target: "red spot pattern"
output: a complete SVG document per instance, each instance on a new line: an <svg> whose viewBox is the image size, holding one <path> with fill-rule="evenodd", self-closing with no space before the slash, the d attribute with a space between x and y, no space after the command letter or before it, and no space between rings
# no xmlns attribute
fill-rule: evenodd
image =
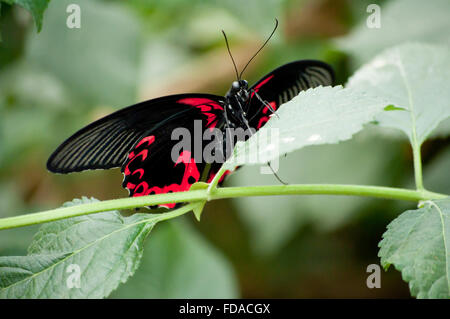
<svg viewBox="0 0 450 319"><path fill-rule="evenodd" d="M136 155L133 151L128 155L129 161L125 167L124 172L125 176L132 175L136 173L140 173L141 174L140 179L141 179L144 173L144 169L137 169L131 173L129 169L129 166L131 162L140 157L141 157L141 161L144 161L147 157L148 153L148 149L144 149ZM149 146L155 141L155 137L153 135L145 137L134 147L137 148L143 144L143 143L147 143L147 146ZM134 184L128 183L132 185Z"/></svg>
<svg viewBox="0 0 450 319"><path fill-rule="evenodd" d="M270 118L270 115L263 115L259 120L258 124L256 128L257 129L261 128L261 126L265 124ZM273 101L269 103L273 109L275 112L277 108L277 107L276 103ZM266 105L262 111L263 114L267 114L269 111L269 109Z"/></svg>
<svg viewBox="0 0 450 319"><path fill-rule="evenodd" d="M155 137L153 135L145 137L134 147L137 148L143 144L143 143L147 142L148 145L146 146L150 146L155 140Z"/></svg>
<svg viewBox="0 0 450 319"><path fill-rule="evenodd" d="M132 152L128 156L130 160L125 167L124 172L125 175L127 176L131 174L132 175L133 175L138 171L141 169L134 170L132 174L130 170L129 171L129 166L132 162L140 157L141 157L141 161L144 161L147 157L148 153L148 149L144 149L136 155L134 154L136 153Z"/></svg>
<svg viewBox="0 0 450 319"><path fill-rule="evenodd" d="M143 177L145 170L142 168L135 169L133 172L130 171L129 166L132 162L140 158L141 158L141 162L145 160L147 158L148 154L148 149L144 149L136 155L134 151L130 152L128 156L129 160L127 164L124 169L124 176L139 174L139 181ZM155 137L152 135L153 136L148 136L143 138L136 146L135 148L140 147L143 143L147 143L147 146L149 146L155 141ZM134 189L134 194L136 194L136 190L142 186L143 186L141 182L140 184L136 186L135 184L128 182L126 186L127 189L132 190Z"/></svg>
<svg viewBox="0 0 450 319"><path fill-rule="evenodd" d="M207 98L184 98L177 101L179 103L190 105L200 109L203 114L207 116L207 126L212 130L216 125L218 121L217 116L212 110L219 110L223 111L223 107L215 101Z"/></svg>
<svg viewBox="0 0 450 319"><path fill-rule="evenodd" d="M194 159L189 151L183 151L179 156L175 164L175 167L181 163L185 165L185 168L182 180L180 184L175 183L161 187L155 186L150 187L147 181L142 180L144 176L144 168L139 168L131 172L129 168L130 163L136 160L143 162L148 157L148 149L144 149L136 155L134 151L129 154L129 161L125 167L124 172L125 176L139 174L138 179L140 181L137 185L129 182L126 184L126 188L133 192L132 195L134 197L152 194L157 194L173 192L188 191L193 181L196 182L200 179L200 173ZM149 147L155 140L155 136L149 136L144 138L138 143L136 147L140 147L143 143L147 143ZM174 202L158 206L170 208L176 207Z"/></svg>
<svg viewBox="0 0 450 319"><path fill-rule="evenodd" d="M189 180L191 176L193 178L193 182L197 182L200 178L200 173L195 162L194 158L191 157L191 152L187 151L183 151L180 155L175 165L176 166L181 163L185 164L185 169L181 183L179 184L174 183L166 186L161 187L155 186L149 188L145 191L145 195L154 194L158 194L172 192L179 192L188 190L192 184ZM168 203L170 204L160 205L161 206L171 208L175 207L176 203Z"/></svg>

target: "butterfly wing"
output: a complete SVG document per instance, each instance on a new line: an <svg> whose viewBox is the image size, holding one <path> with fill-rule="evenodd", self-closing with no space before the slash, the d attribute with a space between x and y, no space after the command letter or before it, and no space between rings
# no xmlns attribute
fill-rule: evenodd
<svg viewBox="0 0 450 319"><path fill-rule="evenodd" d="M272 109L277 110L280 105L290 100L297 95L300 91L319 86L325 86L332 85L334 80L334 73L331 66L323 62L314 60L301 60L286 64L278 68L266 75L250 88L250 94L251 98L247 112L250 126L257 129L264 125L268 120L271 113L270 109L261 100L270 105Z"/></svg>
<svg viewBox="0 0 450 319"><path fill-rule="evenodd" d="M205 120L205 126L215 126L223 114L219 108L223 98L218 96L207 94L180 94L155 99L139 103L120 110L98 120L83 128L70 137L59 146L48 159L47 166L49 171L57 173L67 173L93 169L106 169L114 167L121 167L127 159L128 153L143 137L148 136L151 132L160 130L170 123L184 123L184 119L200 119ZM211 107L208 102L213 103L217 108Z"/></svg>
<svg viewBox="0 0 450 319"><path fill-rule="evenodd" d="M187 113L156 130L151 130L140 139L129 153L122 169L124 176L123 187L129 190L131 196L136 196L187 191L193 183L206 179L210 167L203 158L203 145L195 144L203 141L204 130L222 126L224 122L223 111L223 98L217 99L201 97L178 98L177 103L184 104L192 109L194 113ZM173 202L162 206L170 208L176 207ZM172 132L175 133L172 139Z"/></svg>
<svg viewBox="0 0 450 319"><path fill-rule="evenodd" d="M186 191L205 174L204 170L210 167L202 159L202 150L200 146L200 158L197 162L194 158L195 142L201 141L203 135L199 137L195 134L202 134L204 130L222 126L224 121L223 112L224 97L206 94L183 94L164 97L140 103L118 111L99 120L89 125L77 132L58 147L48 160L47 166L50 171L60 173L66 173L91 169L103 169L120 166L124 175L123 187L129 190L130 196ZM188 142L181 144L182 148L174 150L179 141L172 138L172 133L177 129L187 134ZM172 208L175 204L160 205Z"/></svg>

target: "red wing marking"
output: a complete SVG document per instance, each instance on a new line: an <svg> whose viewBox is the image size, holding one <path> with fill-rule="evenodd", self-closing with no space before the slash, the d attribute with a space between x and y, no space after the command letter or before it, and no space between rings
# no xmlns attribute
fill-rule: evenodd
<svg viewBox="0 0 450 319"><path fill-rule="evenodd" d="M180 155L175 165L176 166L182 163L185 165L185 169L182 180L180 184L173 183L173 184L161 187L156 186L152 187L148 190L148 194L153 193L158 194L163 193L174 192L187 191L193 183L197 182L200 178L200 173L195 162L195 159L191 157L191 152L187 151L183 151ZM175 206L174 202L172 206Z"/></svg>
<svg viewBox="0 0 450 319"><path fill-rule="evenodd" d="M148 145L146 146L150 146L155 140L155 137L153 135L145 137L134 147L137 148L143 144L143 143L147 142Z"/></svg>
<svg viewBox="0 0 450 319"><path fill-rule="evenodd" d="M224 180L226 176L228 176L231 172L230 170L226 170L225 172L219 180L219 184L220 183ZM207 183L210 183L214 178L217 173L211 173L208 178Z"/></svg>
<svg viewBox="0 0 450 319"><path fill-rule="evenodd" d="M142 158L141 161L144 161L147 157L148 153L148 149L144 149L136 155L132 151L128 156L130 160L125 167L124 172L124 173L126 176L131 174L131 171L129 169L129 165L135 160L140 157ZM132 174L133 175L135 174L137 170L134 170Z"/></svg>
<svg viewBox="0 0 450 319"><path fill-rule="evenodd" d="M193 183L197 182L200 178L200 173L194 159L189 151L183 151L179 156L174 166L178 166L181 162L185 167L184 173L180 184L175 183L161 187L155 186L150 187L147 181L142 181L137 185L128 182L126 186L129 190L134 190L133 197L155 194L159 194L173 192L187 191ZM139 180L141 180L144 174L144 170L141 168L137 169L131 173L129 170L127 165L125 169L125 175L131 174L140 173ZM135 156L133 152L130 153L130 161L128 164L135 160L136 158L141 157L141 161L144 161L147 155L141 156L142 151ZM170 208L176 207L174 202L158 206ZM150 141L149 145L154 142L154 137L145 141ZM142 144L141 141L138 146Z"/></svg>
<svg viewBox="0 0 450 319"><path fill-rule="evenodd" d="M261 126L265 124L270 118L270 115L263 115L259 120L258 124L256 128L257 129L261 128ZM273 101L269 103L273 109L275 112L277 108L277 107L276 103ZM267 114L269 111L269 109L266 105L262 111L263 114Z"/></svg>
<svg viewBox="0 0 450 319"><path fill-rule="evenodd" d="M254 93L259 91L259 89L271 79L275 76L272 73L272 75L268 77L255 86L252 91L251 96L252 98L254 95Z"/></svg>
<svg viewBox="0 0 450 319"><path fill-rule="evenodd" d="M216 125L218 121L217 116L212 110L219 110L223 111L223 107L215 101L207 98L184 98L177 101L177 103L186 104L200 109L203 114L207 116L207 126L212 130Z"/></svg>
<svg viewBox="0 0 450 319"><path fill-rule="evenodd" d="M136 155L133 151L129 153L128 158L130 159L126 166L124 170L124 173L126 176L131 174L129 167L130 163L134 161L137 158L141 156L142 157L141 161L144 161L147 157L148 153L148 149L144 149ZM155 138L153 135L145 137L135 146L135 149L142 145L143 143L147 143L148 145L146 146L150 146L155 140ZM145 171L142 169L138 169L134 171L133 171L132 175L133 175L138 172L141 174L141 179Z"/></svg>
<svg viewBox="0 0 450 319"><path fill-rule="evenodd" d="M142 178L145 172L143 168L139 168L135 170L132 172L130 171L129 166L131 163L139 158L141 158L141 162L142 162L147 158L148 154L148 149L144 149L136 155L134 151L130 152L128 156L129 160L124 170L124 175L127 176L131 174L132 175L138 173L140 174L139 179L143 179ZM155 137L153 135L145 137L136 145L135 149L136 148L140 146L144 143L147 142L148 146L149 146L155 141ZM135 184L131 183L127 183L126 188L130 190L134 189L136 191L140 186L144 187L141 182L137 187Z"/></svg>

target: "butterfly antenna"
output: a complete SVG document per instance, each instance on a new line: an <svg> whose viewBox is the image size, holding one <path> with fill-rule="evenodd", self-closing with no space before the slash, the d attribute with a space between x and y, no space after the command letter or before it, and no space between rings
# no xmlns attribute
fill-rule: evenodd
<svg viewBox="0 0 450 319"><path fill-rule="evenodd" d="M238 72L236 64L234 59L231 53L231 52L228 41L227 37L223 29L222 32L224 36L227 48L229 55L231 58L235 71L237 80L239 81L240 79L239 72Z"/></svg>
<svg viewBox="0 0 450 319"><path fill-rule="evenodd" d="M242 75L243 74L247 67L250 63L257 55L265 46L271 38L275 32L278 26L278 21L279 20L275 19L276 23L274 28L270 35L260 48L257 51L250 59L245 66L241 72L239 76L240 79Z"/></svg>

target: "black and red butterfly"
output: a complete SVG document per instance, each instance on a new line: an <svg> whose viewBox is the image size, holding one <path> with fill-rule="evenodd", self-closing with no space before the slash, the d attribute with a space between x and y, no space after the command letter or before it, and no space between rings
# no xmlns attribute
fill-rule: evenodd
<svg viewBox="0 0 450 319"><path fill-rule="evenodd" d="M334 78L332 68L325 63L313 60L302 60L283 65L263 77L254 86L248 87L248 82L239 78L231 84L231 88L225 96L197 93L182 94L166 96L142 102L122 109L96 121L81 129L61 144L48 159L47 166L49 171L57 173L67 173L93 169L105 169L120 167L124 175L123 187L129 190L130 196L137 196L186 191L196 182L201 181L210 182L218 171L222 163L207 163L194 158L195 139L191 145L192 149L181 149L173 159L172 149L178 141L172 139L172 131L181 127L193 132L195 121L200 121L203 130L217 128L225 135L226 128L249 127L258 130L267 122L271 114L301 91L312 87L332 85ZM161 206L173 208L176 204L166 204Z"/></svg>

